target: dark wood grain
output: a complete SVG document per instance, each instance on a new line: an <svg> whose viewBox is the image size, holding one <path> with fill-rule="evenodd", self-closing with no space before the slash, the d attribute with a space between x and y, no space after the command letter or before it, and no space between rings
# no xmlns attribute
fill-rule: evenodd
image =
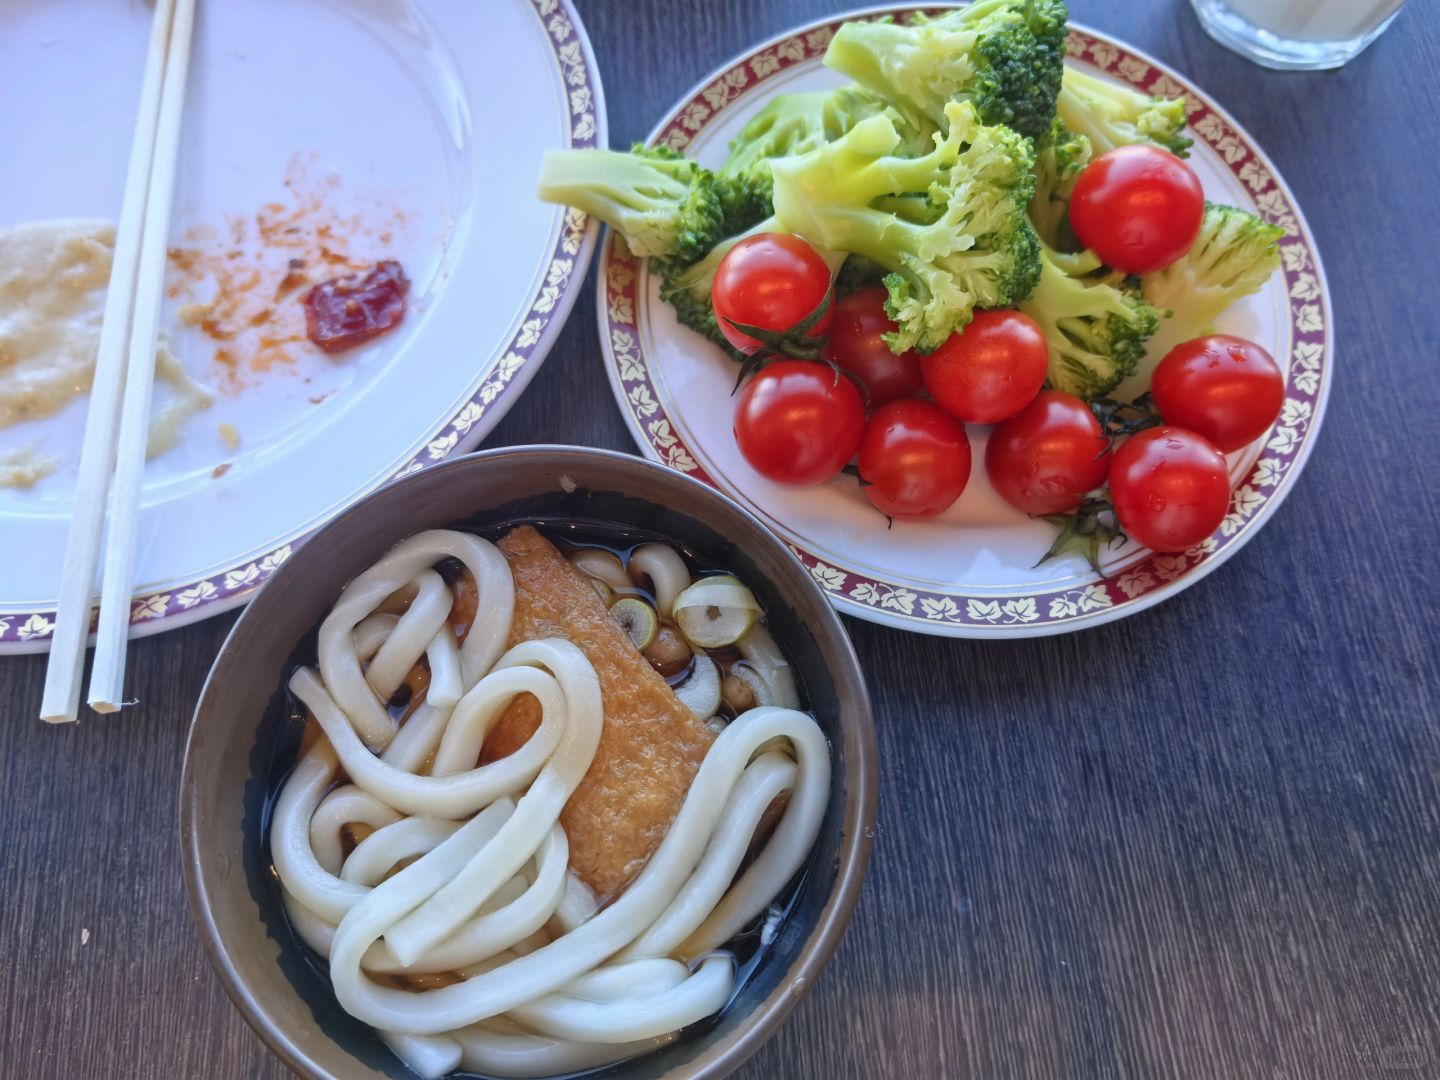
<svg viewBox="0 0 1440 1080"><path fill-rule="evenodd" d="M1327 264L1337 314L1336 381L1323 437L1285 509L1224 569L1157 609L1073 636L1014 643L935 641L852 621L850 628L871 680L883 757L881 827L866 893L848 937L811 998L743 1073L752 1077L1162 1077L1291 1080L1440 1077L1440 744L1437 701L1437 508L1433 472L1440 445L1437 237L1435 80L1440 79L1440 11L1417 2L1365 56L1337 74L1287 76L1254 68L1204 38L1185 2L1074 0L1074 15L1184 70L1225 104L1271 153L1305 208ZM191 931L176 858L174 795L189 712L230 621L224 617L133 646L129 679L141 703L121 717L50 729L37 724L42 659L0 660L0 777L0 1075L19 1077L279 1077L285 1074L230 1008ZM605 80L612 143L628 145L704 72L753 41L840 7L815 0L715 3L705 0L590 1L581 5ZM601 371L588 292L539 377L487 445L553 441L632 449Z"/></svg>

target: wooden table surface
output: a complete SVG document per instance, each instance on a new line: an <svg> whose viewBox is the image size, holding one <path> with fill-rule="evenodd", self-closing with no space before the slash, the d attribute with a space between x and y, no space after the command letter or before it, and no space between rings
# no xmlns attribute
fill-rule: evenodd
<svg viewBox="0 0 1440 1080"><path fill-rule="evenodd" d="M1187 73L1224 103L1274 157L1305 209L1328 267L1337 324L1336 382L1320 443L1284 509L1223 569L1166 604L1120 622L1065 637L987 644L922 638L851 620L849 628L871 681L882 758L880 829L862 904L832 965L794 1017L740 1074L749 1077L1166 1077L1280 1080L1440 1077L1440 839L1436 459L1440 454L1436 166L1440 10L1416 2L1375 47L1338 74L1278 74L1253 67L1205 38L1184 0L1074 0L1075 19L1124 38ZM231 617L134 643L128 684L141 702L121 717L50 729L36 722L44 658L0 659L0 920L0 1075L7 1077L280 1077L286 1074L230 1007L193 931L178 872L174 797L190 710ZM754 41L841 7L821 0L580 2L605 82L612 144L637 140L699 75ZM568 441L632 450L602 373L588 289L538 379L485 445Z"/></svg>

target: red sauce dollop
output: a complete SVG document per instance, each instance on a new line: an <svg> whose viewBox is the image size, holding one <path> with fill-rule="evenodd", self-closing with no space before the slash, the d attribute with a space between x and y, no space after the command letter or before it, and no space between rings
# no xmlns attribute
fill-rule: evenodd
<svg viewBox="0 0 1440 1080"><path fill-rule="evenodd" d="M400 322L405 312L405 298L410 284L398 260L380 261L370 273L345 275L316 285L303 297L308 339L327 353L338 352L354 347L387 331Z"/></svg>

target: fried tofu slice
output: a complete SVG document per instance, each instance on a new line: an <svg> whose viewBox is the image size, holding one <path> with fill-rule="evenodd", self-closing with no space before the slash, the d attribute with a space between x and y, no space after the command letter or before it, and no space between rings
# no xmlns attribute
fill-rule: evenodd
<svg viewBox="0 0 1440 1080"><path fill-rule="evenodd" d="M604 726L596 756L561 816L570 843L570 866L603 902L620 892L642 868L666 834L715 735L683 705L608 612L589 580L534 528L522 525L505 535L497 544L510 562L517 592L510 644L550 637L567 638L584 651L598 674L604 708ZM517 750L537 729L540 717L539 702L528 693L515 700L487 737L481 761L498 760Z"/></svg>

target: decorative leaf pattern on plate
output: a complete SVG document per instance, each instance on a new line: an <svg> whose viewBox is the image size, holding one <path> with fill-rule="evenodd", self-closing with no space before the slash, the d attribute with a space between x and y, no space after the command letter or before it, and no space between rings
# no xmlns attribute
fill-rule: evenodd
<svg viewBox="0 0 1440 1080"><path fill-rule="evenodd" d="M1097 66L1107 69L1111 68L1119 58L1120 54L1117 48L1105 42L1096 41L1091 45L1090 52L1091 58Z"/></svg>
<svg viewBox="0 0 1440 1080"><path fill-rule="evenodd" d="M1188 567L1188 561L1183 554L1157 555L1152 561L1152 568L1155 574L1163 581L1172 581L1185 571Z"/></svg>
<svg viewBox="0 0 1440 1080"><path fill-rule="evenodd" d="M1320 370L1323 351L1322 346L1315 342L1300 341L1296 343L1292 353L1291 383L1295 390L1312 398L1317 393L1320 381Z"/></svg>
<svg viewBox="0 0 1440 1080"><path fill-rule="evenodd" d="M1001 618L1001 607L999 601L982 601L971 598L966 601L966 611L969 618L975 621L995 622Z"/></svg>
<svg viewBox="0 0 1440 1080"><path fill-rule="evenodd" d="M827 590L838 591L843 589L847 575L843 572L818 560L810 569L811 576Z"/></svg>
<svg viewBox="0 0 1440 1080"><path fill-rule="evenodd" d="M1142 567L1128 572L1120 576L1116 583L1118 588L1129 598L1133 599L1151 589L1157 584L1157 580L1149 571Z"/></svg>
<svg viewBox="0 0 1440 1080"><path fill-rule="evenodd" d="M658 405L645 385L637 385L630 390L629 401L639 416L648 417L654 414L658 408Z"/></svg>
<svg viewBox="0 0 1440 1080"><path fill-rule="evenodd" d="M130 617L131 622L157 618L163 615L171 598L169 594L163 593L149 596L143 598L132 606Z"/></svg>
<svg viewBox="0 0 1440 1080"><path fill-rule="evenodd" d="M1256 204L1265 219L1292 235L1298 233L1298 223L1283 192L1277 187L1256 195Z"/></svg>
<svg viewBox="0 0 1440 1080"><path fill-rule="evenodd" d="M31 614L20 626L18 630L18 636L20 640L27 641L46 637L52 634L54 629L54 622L39 612Z"/></svg>
<svg viewBox="0 0 1440 1080"><path fill-rule="evenodd" d="M757 79L762 79L777 72L781 66L775 51L770 51L754 57L750 60L749 65L751 70Z"/></svg>
<svg viewBox="0 0 1440 1080"><path fill-rule="evenodd" d="M806 47L812 55L822 55L829 45L834 35L834 29L827 27L809 32L805 38Z"/></svg>
<svg viewBox="0 0 1440 1080"><path fill-rule="evenodd" d="M693 132L699 130L710 116L712 111L710 107L701 101L692 101L685 109L680 118L679 122L686 129Z"/></svg>
<svg viewBox="0 0 1440 1080"><path fill-rule="evenodd" d="M1253 191L1261 191L1270 186L1273 181L1268 171L1256 161L1251 160L1245 162L1241 167L1238 174L1240 179Z"/></svg>
<svg viewBox="0 0 1440 1080"><path fill-rule="evenodd" d="M1116 73L1128 81L1137 84L1143 84L1151 72L1150 66L1143 61L1133 57L1125 57L1119 61L1115 68Z"/></svg>
<svg viewBox="0 0 1440 1080"><path fill-rule="evenodd" d="M748 80L744 67L737 67L728 71L713 83L702 91L702 97L712 110L720 110L746 86Z"/></svg>
<svg viewBox="0 0 1440 1080"><path fill-rule="evenodd" d="M182 609L188 609L215 596L218 590L215 584L209 580L202 580L195 585L176 594L178 606Z"/></svg>
<svg viewBox="0 0 1440 1080"><path fill-rule="evenodd" d="M926 618L934 620L945 619L954 620L959 614L959 609L954 600L948 597L926 597L921 600L921 609Z"/></svg>
<svg viewBox="0 0 1440 1080"><path fill-rule="evenodd" d="M665 450L663 459L665 464L671 468L681 472L692 472L698 470L698 465L685 448L677 443L671 446Z"/></svg>

